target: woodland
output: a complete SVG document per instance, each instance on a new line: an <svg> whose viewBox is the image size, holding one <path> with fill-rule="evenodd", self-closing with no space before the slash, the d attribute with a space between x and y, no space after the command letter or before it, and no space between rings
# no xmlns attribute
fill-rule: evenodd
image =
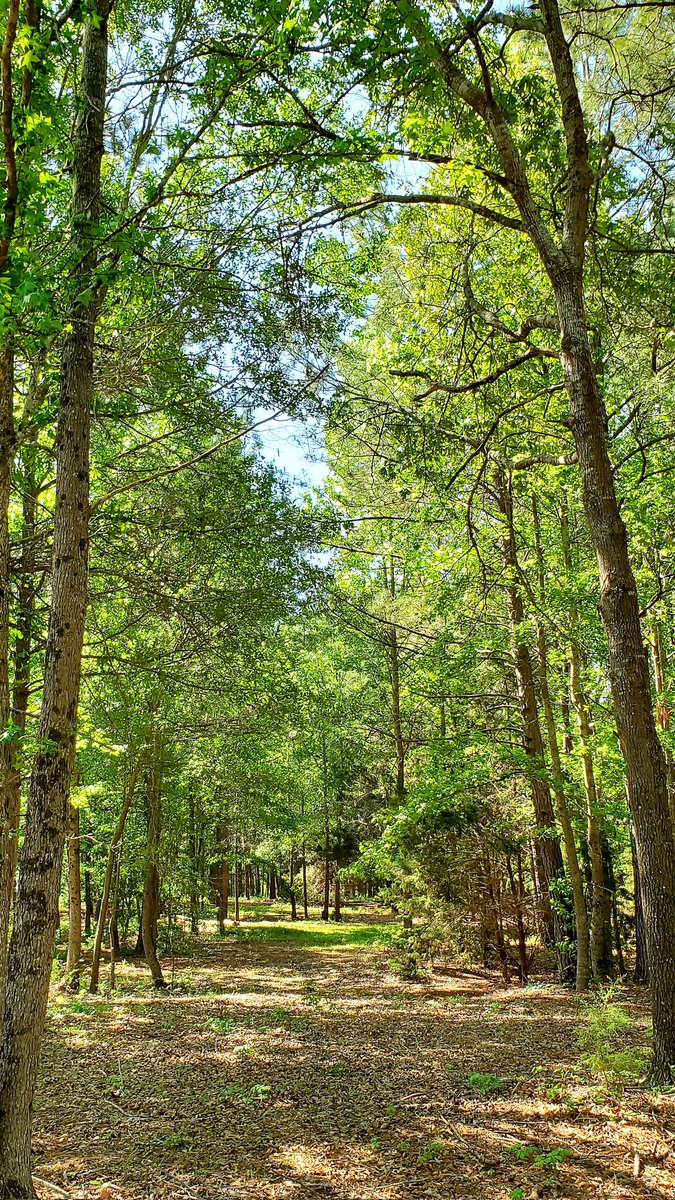
<svg viewBox="0 0 675 1200"><path fill-rule="evenodd" d="M40 1197L386 1200L432 1197L674 1197L675 1085L675 346L675 15L671 0L135 0L0 0L0 1200ZM269 448L279 427L302 439L311 476Z"/></svg>

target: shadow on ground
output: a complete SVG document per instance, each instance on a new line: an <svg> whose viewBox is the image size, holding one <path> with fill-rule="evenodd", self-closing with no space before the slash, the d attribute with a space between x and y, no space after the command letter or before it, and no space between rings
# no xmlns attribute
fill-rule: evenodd
<svg viewBox="0 0 675 1200"><path fill-rule="evenodd" d="M121 965L121 990L111 1000L54 998L35 1122L36 1173L40 1195L98 1196L104 1200L194 1196L207 1200L391 1200L462 1197L501 1200L531 1196L660 1198L675 1196L675 1179L667 1153L675 1126L673 1099L632 1092L601 1094L576 1072L579 1015L574 997L545 983L525 990L505 990L485 972L445 972L424 984L404 984L391 973L379 923L352 922L342 930L292 927L276 921L227 938L203 937L196 956L166 963L175 988L161 996L149 992L144 967L132 960ZM636 1018L645 1021L643 1001L636 1001Z"/></svg>

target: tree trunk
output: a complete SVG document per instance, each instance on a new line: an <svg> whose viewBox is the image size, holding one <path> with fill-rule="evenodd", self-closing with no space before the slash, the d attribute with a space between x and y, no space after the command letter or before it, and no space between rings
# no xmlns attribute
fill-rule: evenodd
<svg viewBox="0 0 675 1200"><path fill-rule="evenodd" d="M144 761L144 752L142 750L132 771L126 789L118 822L109 849L102 894L98 910L96 931L92 955L92 962L89 991L95 994L98 990L100 971L100 962L112 886L128 814L136 791L137 783Z"/></svg>
<svg viewBox="0 0 675 1200"><path fill-rule="evenodd" d="M529 780L537 829L534 845L536 865L540 884L543 919L548 942L556 948L560 977L564 980L575 977L575 969L569 953L570 929L569 915L565 910L560 896L552 897L558 883L565 878L564 867L549 784L546 776L544 751L530 650L523 638L524 608L520 591L516 581L519 573L514 527L511 495L503 471L497 470L496 475L498 502L505 524L502 540L502 549L507 581L507 604L513 639L513 656L523 730L523 748L532 765Z"/></svg>
<svg viewBox="0 0 675 1200"><path fill-rule="evenodd" d="M297 905L295 891L295 854L293 846L290 852L289 875L289 885L291 909L291 918L293 921L297 920Z"/></svg>
<svg viewBox="0 0 675 1200"><path fill-rule="evenodd" d="M119 902L121 867L121 853L117 856L113 887L112 901L110 910L109 931L110 964L109 973L109 982L110 990L114 992L116 985L116 963L119 950L119 937L117 923L117 917Z"/></svg>
<svg viewBox="0 0 675 1200"><path fill-rule="evenodd" d="M14 401L14 362L13 349L11 345L0 354L0 730L7 730L10 716L9 659L10 546L9 531L9 511L14 433L13 405ZM19 814L17 799L10 785L12 770L12 743L5 737L0 748L0 1021L2 1020L6 980L9 930L16 867ZM2 53L3 83L6 69L11 71L11 66L6 66Z"/></svg>
<svg viewBox="0 0 675 1200"><path fill-rule="evenodd" d="M159 861L162 826L162 739L157 733L154 738L153 757L149 767L147 779L147 851L144 884L141 925L144 955L151 972L154 986L161 989L166 986L157 952L160 893Z"/></svg>
<svg viewBox="0 0 675 1200"><path fill-rule="evenodd" d="M66 968L66 983L68 990L75 992L79 991L82 962L82 905L81 890L80 817L79 808L69 801L67 817L67 847L69 923Z"/></svg>
<svg viewBox="0 0 675 1200"><path fill-rule="evenodd" d="M58 898L66 829L67 802L73 761L87 592L89 525L89 444L97 305L90 294L88 304L75 299L62 345L57 433L56 483L50 613L45 656L43 696L39 726L40 747L33 761L8 963L5 1011L0 1050L0 1196L31 1197L30 1119L46 1010L54 940L58 919ZM73 229L78 242L73 284L77 296L92 288L96 260L95 240L100 211L100 190L107 65L107 0L100 0L84 24L73 152Z"/></svg>
<svg viewBox="0 0 675 1200"><path fill-rule="evenodd" d="M635 842L634 830L631 825L631 857L633 869L634 897L635 932L636 953L635 958L635 981L639 983L647 983L649 979L649 967L647 954L642 891L638 860Z"/></svg>
<svg viewBox="0 0 675 1200"><path fill-rule="evenodd" d="M392 719L396 759L396 772L394 796L395 803L398 807L404 802L406 789L405 772L406 749L403 734L400 695L400 663L397 630L394 621L387 627ZM386 558L383 562L383 566L385 585L394 603L396 596L396 583L393 558L391 557L388 570Z"/></svg>
<svg viewBox="0 0 675 1200"><path fill-rule="evenodd" d="M303 900L303 912L305 921L309 919L308 900L307 866L306 861L306 845L303 840L302 849L302 878Z"/></svg>
<svg viewBox="0 0 675 1200"><path fill-rule="evenodd" d="M667 688L667 660L660 623L654 616L651 623L650 632L650 639L654 672L656 696L656 712L658 725L661 730L666 731L670 729L671 715L666 696ZM664 750L666 758L671 815L675 827L675 763L671 749L665 745ZM666 582L659 571L660 586L665 590Z"/></svg>
<svg viewBox="0 0 675 1200"><path fill-rule="evenodd" d="M339 869L336 864L334 884L334 905L333 918L335 922L342 922L341 903L341 883Z"/></svg>
<svg viewBox="0 0 675 1200"><path fill-rule="evenodd" d="M567 155L567 191L561 241L556 242L530 184L525 163L514 140L512 128L494 90L470 83L456 64L452 55L438 42L420 10L409 0L396 0L408 27L428 54L451 92L480 118L497 155L509 195L518 208L523 227L531 239L553 286L561 339L561 359L570 406L569 427L573 435L582 484L583 503L599 573L601 614L608 641L609 674L620 742L626 765L629 804L634 825L651 981L654 1040L651 1076L653 1082L671 1082L675 1051L675 849L665 756L658 737L652 704L648 661L641 627L640 604L608 449L606 410L598 382L589 336L584 291L584 267L590 197L594 179L576 69L562 23L558 0L540 0L539 13L557 89ZM488 67L482 63L483 82L488 78Z"/></svg>
<svg viewBox="0 0 675 1200"><path fill-rule="evenodd" d="M192 935L197 936L199 932L199 891L200 867L197 846L196 812L193 789L190 787L189 798L189 839L188 844L190 871L190 926Z"/></svg>
<svg viewBox="0 0 675 1200"><path fill-rule="evenodd" d="M240 901L241 879L241 867L239 862L235 862L234 872L235 906L235 925L239 926L240 920ZM238 855L238 838L235 834L235 851Z"/></svg>
<svg viewBox="0 0 675 1200"><path fill-rule="evenodd" d="M525 908L526 898L523 884L522 865L522 853L518 847L518 881L516 881L510 856L506 856L507 872L513 901L517 932L518 966L518 976L522 987L527 985L529 973L529 956L527 948L527 932L525 920Z"/></svg>
<svg viewBox="0 0 675 1200"><path fill-rule="evenodd" d="M596 979L604 980L613 973L614 968L611 941L611 894L606 886L605 860L603 850L606 839L596 783L591 746L591 722L585 695L581 683L580 655L576 643L572 642L570 652L572 697L577 714L587 812L587 832L592 888L591 919L591 959L593 973ZM607 933L609 929L609 958L607 962Z"/></svg>
<svg viewBox="0 0 675 1200"><path fill-rule="evenodd" d="M588 989L591 968L589 930L583 876L579 861L575 835L566 795L557 730L554 717L548 674L548 653L546 633L542 621L537 619L537 644L540 669L540 685L551 764L552 783L558 815L563 833L567 865L572 891L576 932L576 991L582 992ZM532 506L539 579L540 602L543 610L546 604L544 565L536 495L532 495Z"/></svg>
<svg viewBox="0 0 675 1200"><path fill-rule="evenodd" d="M608 640L609 671L620 742L626 763L629 804L634 823L652 996L654 1034L652 1076L655 1082L670 1081L675 1055L675 855L666 763L654 720L647 654L642 635L637 588L629 557L626 528L621 517L606 439L606 414L597 381L586 325L580 277L560 277L556 290L562 337L562 359L570 400L572 428L582 477L584 505L600 575L600 609Z"/></svg>
<svg viewBox="0 0 675 1200"><path fill-rule="evenodd" d="M84 875L84 900L85 910L84 933L86 938L90 937L91 931L92 920L94 913L94 909L91 885L91 874L89 870L85 868Z"/></svg>

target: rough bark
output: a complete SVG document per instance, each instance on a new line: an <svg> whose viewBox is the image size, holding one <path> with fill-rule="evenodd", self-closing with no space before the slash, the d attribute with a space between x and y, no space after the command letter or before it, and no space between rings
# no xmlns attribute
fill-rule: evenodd
<svg viewBox="0 0 675 1200"><path fill-rule="evenodd" d="M11 345L0 354L0 730L7 731L10 715L9 661L9 605L10 595L9 576L10 564L9 509L12 462L14 377L13 362L13 350ZM12 749L11 742L4 738L0 747L0 1021L2 1020L6 980L8 941L17 856L19 812L18 799L10 786Z"/></svg>
<svg viewBox="0 0 675 1200"><path fill-rule="evenodd" d="M89 527L89 445L97 304L75 301L62 345L57 440L51 600L44 669L44 687L39 726L40 744L32 768L8 962L4 1020L0 1053L0 1196L31 1197L30 1119L46 1010L54 940L58 919L58 897L65 838L67 802L73 761L87 595ZM73 137L73 229L77 244L75 282L78 296L91 285L96 262L95 238L100 209L100 183L106 89L108 4L100 4L84 25L79 86L80 101Z"/></svg>
<svg viewBox="0 0 675 1200"><path fill-rule="evenodd" d="M600 610L608 641L609 672L618 733L626 765L629 804L634 824L643 903L645 934L652 982L653 1056L651 1076L654 1082L671 1082L675 1051L675 849L665 758L654 720L647 654L642 633L638 594L608 449L607 416L591 350L584 295L584 270L590 194L594 179L576 71L562 23L558 0L539 0L539 28L545 40L556 85L567 156L565 197L561 238L557 241L532 189L525 164L514 139L513 128L491 85L488 67L479 52L482 87L465 76L448 49L435 36L423 12L410 0L395 0L403 18L451 92L482 121L500 163L502 185L517 208L522 229L529 235L552 285L560 332L560 355L569 402L569 427L573 436L582 484L583 503L600 580Z"/></svg>

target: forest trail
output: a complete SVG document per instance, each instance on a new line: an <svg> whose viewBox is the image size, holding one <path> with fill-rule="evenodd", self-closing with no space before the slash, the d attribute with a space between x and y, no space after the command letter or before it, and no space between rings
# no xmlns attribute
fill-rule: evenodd
<svg viewBox="0 0 675 1200"><path fill-rule="evenodd" d="M35 1117L36 1185L41 1199L63 1196L124 1200L175 1197L187 1200L379 1200L531 1197L675 1197L675 1164L665 1152L675 1139L674 1096L603 1090L578 1071L579 1010L573 996L546 982L506 990L488 973L457 968L420 983L402 983L391 970L386 927L355 913L341 927L265 918L251 906L241 930L221 940L209 932L194 944L194 955L163 959L172 990L151 994L145 964L130 959L119 965L119 989L113 998L53 996ZM635 1017L635 1037L644 1035L648 1008L629 994L621 997ZM571 1150L560 1166L540 1164L528 1145L540 1155ZM495 1077L492 1082L469 1083L472 1074Z"/></svg>

